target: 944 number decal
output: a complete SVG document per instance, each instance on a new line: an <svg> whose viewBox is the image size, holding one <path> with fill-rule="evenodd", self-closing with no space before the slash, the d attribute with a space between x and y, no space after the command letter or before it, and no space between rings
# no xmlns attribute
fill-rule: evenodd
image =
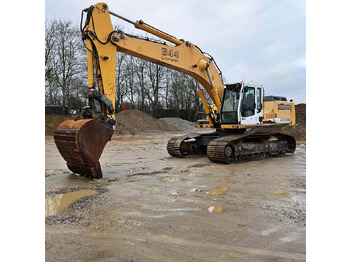
<svg viewBox="0 0 350 262"><path fill-rule="evenodd" d="M164 60L168 60L174 62L179 62L179 51L175 51L172 49L162 48L162 59Z"/></svg>

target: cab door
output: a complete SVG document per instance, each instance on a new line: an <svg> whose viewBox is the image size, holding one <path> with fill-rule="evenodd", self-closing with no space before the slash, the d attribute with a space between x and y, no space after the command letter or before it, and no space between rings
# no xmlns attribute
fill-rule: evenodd
<svg viewBox="0 0 350 262"><path fill-rule="evenodd" d="M262 123L263 113L263 91L262 87L253 87L245 86L242 90L242 97L240 109L241 117L241 125L257 125Z"/></svg>

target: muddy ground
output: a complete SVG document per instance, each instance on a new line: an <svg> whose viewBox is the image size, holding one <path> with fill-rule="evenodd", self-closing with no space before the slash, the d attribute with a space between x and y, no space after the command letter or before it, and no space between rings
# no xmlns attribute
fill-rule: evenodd
<svg viewBox="0 0 350 262"><path fill-rule="evenodd" d="M103 180L91 180L70 173L56 148L52 137L46 137L46 211L46 261L296 261L304 261L306 256L305 205L306 192L305 179L306 145L299 142L295 153L290 156L230 165L212 163L205 157L186 159L180 159L169 156L166 150L166 142L175 133L167 133L150 136L115 136L107 145L100 160L104 175ZM71 204L74 191L84 197ZM65 202L66 208L57 209L61 202Z"/></svg>

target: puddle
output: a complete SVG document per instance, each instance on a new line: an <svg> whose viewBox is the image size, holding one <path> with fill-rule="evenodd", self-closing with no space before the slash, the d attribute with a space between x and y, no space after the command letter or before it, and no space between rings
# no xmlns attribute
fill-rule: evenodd
<svg viewBox="0 0 350 262"><path fill-rule="evenodd" d="M279 195L287 197L291 197L292 195L289 193L284 191L276 190L272 190L270 191L269 192L269 193L275 195Z"/></svg>
<svg viewBox="0 0 350 262"><path fill-rule="evenodd" d="M150 195L158 194L159 193L163 192L163 190L161 189L153 189L147 192L145 192L145 194Z"/></svg>
<svg viewBox="0 0 350 262"><path fill-rule="evenodd" d="M201 191L203 190L194 188L189 191L191 192L193 193L194 192L203 192Z"/></svg>
<svg viewBox="0 0 350 262"><path fill-rule="evenodd" d="M135 167L131 169L130 172L130 173L134 173L139 172L148 168L144 167Z"/></svg>
<svg viewBox="0 0 350 262"><path fill-rule="evenodd" d="M222 180L221 183L226 184L230 183L230 180L227 178L226 178Z"/></svg>
<svg viewBox="0 0 350 262"><path fill-rule="evenodd" d="M68 208L69 205L80 199L84 197L93 195L98 194L98 191L94 190L78 190L80 191L71 192L50 196L45 199L45 217L47 217L61 212Z"/></svg>
<svg viewBox="0 0 350 262"><path fill-rule="evenodd" d="M182 168L177 168L176 167L175 172L179 173L183 173L184 171L184 169Z"/></svg>
<svg viewBox="0 0 350 262"><path fill-rule="evenodd" d="M264 196L263 198L266 200L274 200L279 199L277 197L273 196Z"/></svg>
<svg viewBox="0 0 350 262"><path fill-rule="evenodd" d="M229 187L225 186L218 186L218 187L206 193L209 195L221 195L226 193L229 189Z"/></svg>
<svg viewBox="0 0 350 262"><path fill-rule="evenodd" d="M277 232L279 229L278 227L272 227L274 228L270 228L261 232L261 235L264 236L268 236L273 233Z"/></svg>
<svg viewBox="0 0 350 262"><path fill-rule="evenodd" d="M184 178L175 176L173 177L166 177L162 178L163 181L170 182L178 182L184 180L182 179Z"/></svg>
<svg viewBox="0 0 350 262"><path fill-rule="evenodd" d="M186 176L191 177L203 177L203 174L201 173L195 173L189 172L191 173L186 173Z"/></svg>
<svg viewBox="0 0 350 262"><path fill-rule="evenodd" d="M45 172L45 177L47 177L51 175L55 175L63 173L62 170L54 169L46 169Z"/></svg>
<svg viewBox="0 0 350 262"><path fill-rule="evenodd" d="M202 209L200 208L176 208L172 209L164 209L160 211L176 212L193 212L202 211Z"/></svg>
<svg viewBox="0 0 350 262"><path fill-rule="evenodd" d="M212 213L222 213L223 211L223 207L217 206L212 206L208 208L208 211Z"/></svg>
<svg viewBox="0 0 350 262"><path fill-rule="evenodd" d="M210 164L195 164L188 167L191 168L199 168L203 167L210 166Z"/></svg>

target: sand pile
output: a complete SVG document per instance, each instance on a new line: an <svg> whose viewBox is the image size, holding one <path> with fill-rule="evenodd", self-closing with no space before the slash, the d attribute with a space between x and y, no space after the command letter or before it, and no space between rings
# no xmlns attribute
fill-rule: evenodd
<svg viewBox="0 0 350 262"><path fill-rule="evenodd" d="M164 118L160 118L159 120L167 122L167 123L172 125L178 128L179 130L184 131L193 131L198 130L198 129L195 122L190 122L190 121L175 117L168 117Z"/></svg>
<svg viewBox="0 0 350 262"><path fill-rule="evenodd" d="M146 134L165 132L175 132L180 130L172 125L164 121L159 120L141 111L137 110L127 110L121 112L116 115L116 134L124 135L126 134L135 135L148 133Z"/></svg>

